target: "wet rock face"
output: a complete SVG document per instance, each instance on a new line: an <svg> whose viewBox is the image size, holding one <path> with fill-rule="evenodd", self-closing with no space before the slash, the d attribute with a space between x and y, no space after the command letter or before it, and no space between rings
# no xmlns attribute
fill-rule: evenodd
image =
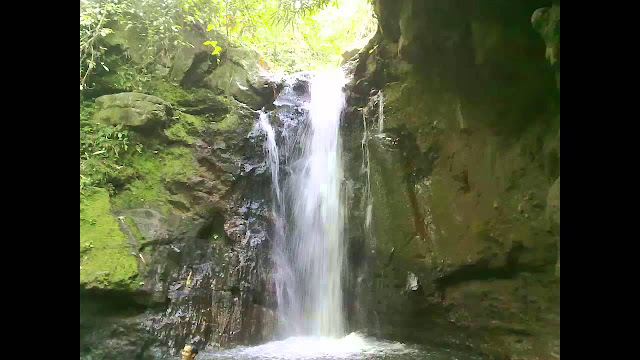
<svg viewBox="0 0 640 360"><path fill-rule="evenodd" d="M265 167L260 139L248 137L251 127L242 125L256 120L249 117L239 117L235 128L213 130L213 136L205 138L193 145L193 158L202 160L197 176L166 182L166 189L191 200L180 204L167 200L172 209L168 212L160 207L113 208L114 221L120 221L122 233L127 236L140 272L135 283L140 285L136 293L122 292L112 294L124 302L123 308L136 307L136 313L130 316L119 309L108 315L101 312L81 316L81 321L93 322L95 326L83 328L81 355L90 358L129 359L132 352L148 360L173 355L187 343L213 347L255 343L269 338L275 325L275 301L273 297L268 231L270 224L265 212L270 184L262 178L258 170ZM84 295L87 303L95 307L103 303L103 294L90 292ZM208 150L215 147L219 148L214 153Z"/></svg>
<svg viewBox="0 0 640 360"><path fill-rule="evenodd" d="M208 344L218 346L228 346L236 344L249 344L262 340L267 331L254 323L264 324L266 330L270 326L272 301L269 296L269 255L265 232L266 225L263 219L263 203L246 201L234 204L225 218L213 219L211 224L206 223L189 239L175 245L166 247L166 256L182 266L170 273L166 283L166 293L170 303L165 313L154 316L147 322L148 328L167 343L170 349L179 349L186 343L194 343L203 347ZM169 264L159 263L156 268L159 272Z"/></svg>
<svg viewBox="0 0 640 360"><path fill-rule="evenodd" d="M389 2L381 0L375 3L381 30L369 47L372 51L361 52L353 68L354 78L347 88L347 111L342 130L345 147L345 174L352 190L348 234L350 261L349 295L359 303L350 324L379 336L424 343L439 341L450 346L468 346L493 355L550 358L559 351L559 290L556 273L559 277L559 202L554 183L559 183L559 97L552 71L544 57L544 42L531 25L531 14L541 6L549 5L538 1L504 2L490 6L481 3L416 1ZM379 112L376 102L380 90L384 95L384 134L378 134ZM369 213L366 204L373 204Z"/></svg>

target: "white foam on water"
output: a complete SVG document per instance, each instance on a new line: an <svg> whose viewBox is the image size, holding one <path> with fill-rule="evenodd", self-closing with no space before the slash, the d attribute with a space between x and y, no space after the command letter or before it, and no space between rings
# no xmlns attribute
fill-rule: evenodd
<svg viewBox="0 0 640 360"><path fill-rule="evenodd" d="M277 359L288 360L298 359L302 360L321 359L360 359L381 358L391 355L397 355L415 353L417 351L400 343L380 341L372 338L365 337L358 333L352 333L342 338L334 338L317 336L291 337L281 341L275 341L252 347L241 347L216 353L204 354L203 359Z"/></svg>

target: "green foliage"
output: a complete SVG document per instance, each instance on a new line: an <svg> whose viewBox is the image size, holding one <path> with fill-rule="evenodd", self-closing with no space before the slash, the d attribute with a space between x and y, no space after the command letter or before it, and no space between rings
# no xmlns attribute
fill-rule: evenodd
<svg viewBox="0 0 640 360"><path fill-rule="evenodd" d="M129 130L124 129L122 123L115 126L104 126L98 123L93 123L89 122L81 125L80 157L86 159L92 156L99 156L103 158L112 158L117 159L123 152L128 150L129 146L129 138L130 134Z"/></svg>
<svg viewBox="0 0 640 360"><path fill-rule="evenodd" d="M109 71L103 60L103 56L107 48L100 45L100 40L113 32L112 28L106 27L109 21L122 16L123 12L127 10L130 5L127 1L111 0L105 0L99 3L84 0L80 2L80 92L87 88L87 80L90 74L95 71L98 64L105 70Z"/></svg>
<svg viewBox="0 0 640 360"><path fill-rule="evenodd" d="M299 9L295 9L295 1L283 0L263 1L264 7L247 15L247 19L253 26L232 39L243 45L254 49L263 55L273 68L289 72L318 69L338 66L344 52L356 48L361 48L375 32L377 24L373 16L373 10L367 0L345 0L339 3L332 1L321 1L313 2L316 6L309 5L312 1L302 2Z"/></svg>
<svg viewBox="0 0 640 360"><path fill-rule="evenodd" d="M82 0L80 15L80 75L81 99L84 90L96 83L91 77L96 76L102 83L120 90L157 94L171 102L187 99L193 94L150 75L156 72L156 65L170 66L175 55L186 47L193 47L201 44L191 44L183 38L184 31L200 30L208 35L203 45L209 46L213 55L224 55L226 45L249 47L262 54L260 65L266 68L289 72L338 66L342 52L363 46L376 29L372 6L367 0L276 0ZM132 167L132 157L145 155L145 148L135 140L135 134L120 126L110 126L90 121L93 111L93 103L83 102L81 106L80 137L80 187L82 192L91 187L105 187L114 194L113 183L117 187L130 183L139 175ZM189 144L201 129L195 118L188 118L167 130L167 136L172 140ZM216 129L226 131L236 126L237 117L228 116L216 125ZM111 45L124 40L117 37L125 37L129 48L121 52Z"/></svg>
<svg viewBox="0 0 640 360"><path fill-rule="evenodd" d="M310 16L325 8L330 5L338 7L339 2L336 0L280 0L278 3L278 10L271 16L277 24L282 24L286 26L292 24L296 19Z"/></svg>
<svg viewBox="0 0 640 360"><path fill-rule="evenodd" d="M142 151L143 145L132 141L133 133L125 129L121 125L113 126L91 121L94 110L92 104L82 103L81 107L80 128L80 190L82 194L88 188L94 186L104 186L115 177L129 176L128 169L124 168L125 162L125 154Z"/></svg>
<svg viewBox="0 0 640 360"><path fill-rule="evenodd" d="M116 87L128 91L145 93L147 83L153 78L151 76L145 68L136 67L128 64L120 66L110 79Z"/></svg>
<svg viewBox="0 0 640 360"><path fill-rule="evenodd" d="M213 50L212 55L215 55L219 53L222 49L220 46L217 46L217 41L206 41L202 44L204 45L208 45L213 47Z"/></svg>
<svg viewBox="0 0 640 360"><path fill-rule="evenodd" d="M81 64L81 88L86 85L86 76L98 66L106 72L108 68L100 58L105 48L99 41L113 31L104 24L118 23L126 29L134 29L144 40L138 51L129 55L135 57L139 65L133 75L146 76L147 67L155 61L169 59L183 47L195 47L183 38L181 33L183 26L199 27L202 31L222 33L233 44L252 48L263 55L262 66L274 69L281 69L288 72L337 66L344 51L362 47L377 28L369 0L144 0L105 0L98 5L94 2L81 2L81 60L84 54L89 54ZM220 40L214 36L203 44L211 46L213 56L225 50ZM123 82L134 83L123 74ZM90 45L86 38L92 39Z"/></svg>
<svg viewBox="0 0 640 360"><path fill-rule="evenodd" d="M179 5L183 0L113 0L93 1L81 0L80 25L80 88L81 92L89 87L88 76L95 72L98 64L106 71L110 71L105 62L105 53L107 49L104 38L113 33L113 29L106 26L119 26L138 35L142 40L134 54L130 52L124 54L129 57L135 57L136 66L128 68L126 72L120 74L119 85L140 90L138 84L142 78L148 80L149 74L149 66L159 59L169 59L184 47L195 47L184 39L181 33L182 24L185 19L192 18L189 11L199 11L192 8L185 12Z"/></svg>

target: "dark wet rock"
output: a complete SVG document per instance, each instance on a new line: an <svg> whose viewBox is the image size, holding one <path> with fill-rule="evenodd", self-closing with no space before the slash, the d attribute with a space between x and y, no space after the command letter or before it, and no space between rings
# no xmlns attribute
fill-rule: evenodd
<svg viewBox="0 0 640 360"><path fill-rule="evenodd" d="M167 241L169 234L167 227L167 219L159 211L152 209L133 209L131 210L123 211L122 215L127 216L133 220L137 228L140 232L145 242L149 241L152 242L158 242Z"/></svg>

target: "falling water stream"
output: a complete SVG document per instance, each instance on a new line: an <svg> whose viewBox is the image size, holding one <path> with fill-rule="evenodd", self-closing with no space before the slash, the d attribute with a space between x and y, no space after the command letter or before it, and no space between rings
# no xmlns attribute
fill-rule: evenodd
<svg viewBox="0 0 640 360"><path fill-rule="evenodd" d="M444 352L430 352L423 348L379 340L356 333L346 334L342 282L345 269L345 246L343 237L345 217L345 199L343 185L342 145L339 131L342 111L345 104L343 87L347 81L341 68L323 72L294 74L285 80L285 86L274 103L277 107L278 135L272 126L274 113L261 112L256 127L265 134L264 148L272 180L272 216L274 221L273 252L279 319L278 338L284 339L253 347L242 347L213 353L203 352L198 359L390 359L452 359L451 354ZM362 143L368 187L369 167L366 121L363 117L365 129ZM378 129L382 132L383 121L382 108L382 93L380 91ZM370 228L371 214L371 202L369 198L366 213L366 227ZM368 188L366 196L370 198Z"/></svg>

